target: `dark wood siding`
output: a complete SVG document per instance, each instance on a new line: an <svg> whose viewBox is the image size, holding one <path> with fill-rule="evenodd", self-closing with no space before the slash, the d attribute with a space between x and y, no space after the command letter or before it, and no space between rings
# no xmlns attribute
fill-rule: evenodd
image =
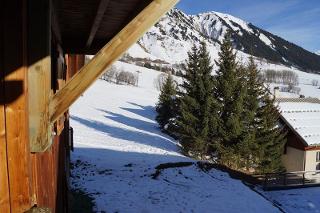
<svg viewBox="0 0 320 213"><path fill-rule="evenodd" d="M31 153L28 135L28 106L33 103L28 103L28 83L27 74L28 66L36 61L41 59L41 54L32 58L28 57L29 47L33 45L27 40L28 14L26 0L5 0L0 3L1 22L0 23L1 30L0 41L0 132L0 212L5 213L9 212L18 213L25 212L34 206L51 208L52 212L67 212L68 190L69 146L68 140L69 120L65 119L61 134L54 137L52 147L44 153ZM52 72L64 72L64 80L66 80L65 62L63 52L59 51L60 63L64 65L52 70ZM56 43L51 47L58 50L58 44ZM31 52L37 55L37 50Z"/></svg>

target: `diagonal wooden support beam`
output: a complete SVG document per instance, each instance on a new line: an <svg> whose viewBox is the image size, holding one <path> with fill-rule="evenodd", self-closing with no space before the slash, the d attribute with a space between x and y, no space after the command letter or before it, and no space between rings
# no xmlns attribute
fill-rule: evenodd
<svg viewBox="0 0 320 213"><path fill-rule="evenodd" d="M154 0L144 9L123 29L105 46L101 49L91 61L86 65L57 93L53 97L50 103L49 109L50 113L50 121L53 122L57 120L77 99L105 70L109 67L132 45L169 10L180 0Z"/></svg>
<svg viewBox="0 0 320 213"><path fill-rule="evenodd" d="M86 43L86 48L89 48L91 45L97 31L99 27L102 20L104 14L109 4L110 0L100 0L100 1L95 18L91 28L90 33L88 39Z"/></svg>

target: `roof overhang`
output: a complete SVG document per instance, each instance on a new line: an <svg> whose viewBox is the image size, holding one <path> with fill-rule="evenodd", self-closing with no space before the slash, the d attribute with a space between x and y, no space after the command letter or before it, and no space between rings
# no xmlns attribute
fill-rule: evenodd
<svg viewBox="0 0 320 213"><path fill-rule="evenodd" d="M57 33L63 49L66 53L89 54L94 55L117 34L135 17L153 1L151 0L53 0L56 25L54 28Z"/></svg>

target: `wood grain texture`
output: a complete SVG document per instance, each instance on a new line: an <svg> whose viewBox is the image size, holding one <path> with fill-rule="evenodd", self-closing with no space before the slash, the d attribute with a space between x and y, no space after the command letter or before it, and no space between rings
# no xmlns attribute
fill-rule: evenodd
<svg viewBox="0 0 320 213"><path fill-rule="evenodd" d="M50 120L52 123L58 119L70 106L71 104L75 102L80 95L109 67L132 45L171 8L179 1L177 0L154 0L144 9L124 28L106 45L102 48L92 60L86 65L68 82L64 88L54 95L50 105L50 114L51 112Z"/></svg>
<svg viewBox="0 0 320 213"><path fill-rule="evenodd" d="M29 95L29 132L30 152L42 152L46 150L52 143L51 136L52 128L49 122L48 123L49 117L49 103L51 88L51 59L49 56L35 63L28 68Z"/></svg>
<svg viewBox="0 0 320 213"><path fill-rule="evenodd" d="M8 174L7 161L7 151L6 136L5 115L5 111L4 104L1 104L0 107L0 208L1 212L5 213L9 213L10 211L10 198L9 193L10 195L8 179L9 180ZM4 79L3 72L4 74L3 67L3 49L2 45L3 39L1 33L0 38L0 103L5 103L4 96ZM2 14L3 10L2 3L0 3L0 11ZM0 20L0 26L3 26L2 20Z"/></svg>
<svg viewBox="0 0 320 213"><path fill-rule="evenodd" d="M6 128L7 152L9 179L11 213L20 213L29 210L31 206L31 177L30 154L28 138L28 111L27 78L27 59L26 20L27 8L25 0L14 1L10 0L5 0L6 8L3 15L4 19L3 65L5 80L5 100L10 99L13 94L17 94L16 98L5 104ZM11 84L11 82L17 82L17 84ZM12 11L16 12L12 16Z"/></svg>
<svg viewBox="0 0 320 213"><path fill-rule="evenodd" d="M49 1L29 1L28 8L28 83L29 105L29 134L30 152L42 152L52 145L51 133L53 131L49 122L49 104L51 89L51 13L50 5Z"/></svg>
<svg viewBox="0 0 320 213"><path fill-rule="evenodd" d="M5 101L4 84L3 55L3 35L4 34L0 33L0 210L4 213L9 213L10 211L10 199L9 182L7 163L7 150L6 137L5 114L5 110L4 105ZM1 0L0 5L0 13L3 14L4 10L3 2ZM1 19L0 22L0 26L2 29L3 25L3 19Z"/></svg>

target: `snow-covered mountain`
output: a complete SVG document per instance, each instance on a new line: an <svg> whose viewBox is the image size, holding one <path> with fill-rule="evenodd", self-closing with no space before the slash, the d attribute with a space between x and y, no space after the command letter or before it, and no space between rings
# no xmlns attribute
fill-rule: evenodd
<svg viewBox="0 0 320 213"><path fill-rule="evenodd" d="M252 24L230 15L217 12L210 12L197 15L188 15L177 9L172 9L133 46L128 52L124 60L135 60L142 61L147 59L152 62L166 64L181 64L187 57L187 53L193 44L198 44L202 41L206 42L209 50L213 59L217 59L219 49L224 36L227 30L231 30L234 46L238 51L238 58L245 61L247 60L249 52L266 63L282 64L290 67L292 66L304 71L320 73L320 56L319 56L281 38L255 26Z"/></svg>
<svg viewBox="0 0 320 213"><path fill-rule="evenodd" d="M317 55L320 55L320 50L319 50L315 52Z"/></svg>

